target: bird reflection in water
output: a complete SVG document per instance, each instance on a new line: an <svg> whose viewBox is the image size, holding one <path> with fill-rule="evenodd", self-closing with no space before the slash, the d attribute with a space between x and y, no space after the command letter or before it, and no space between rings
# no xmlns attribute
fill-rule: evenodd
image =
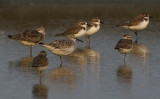
<svg viewBox="0 0 160 99"><path fill-rule="evenodd" d="M73 70L65 66L66 67L62 66L64 67L61 66L53 69L52 69L50 73L49 72L49 76L52 82L57 83L72 83L70 84L74 83L76 78L75 73Z"/></svg>
<svg viewBox="0 0 160 99"><path fill-rule="evenodd" d="M32 62L34 57L22 57L19 61L18 59L16 66L27 67L31 67Z"/></svg>
<svg viewBox="0 0 160 99"><path fill-rule="evenodd" d="M144 57L144 58L148 56L149 53L149 49L144 45L140 44L133 44L133 47L131 51L132 54L137 56Z"/></svg>
<svg viewBox="0 0 160 99"><path fill-rule="evenodd" d="M23 57L19 59L18 59L15 61L10 61L9 64L10 68L14 69L12 68L18 69L18 72L20 68L22 72L23 71L32 71L32 66L31 68L32 62L34 57L29 57L31 56L27 57Z"/></svg>
<svg viewBox="0 0 160 99"><path fill-rule="evenodd" d="M32 64L33 57L29 57L31 56L27 57L23 57L19 59L13 61L9 61L9 66L8 64L11 75L13 73L20 74L24 74L25 72L26 76L32 74L33 70L32 66L31 68Z"/></svg>
<svg viewBox="0 0 160 99"><path fill-rule="evenodd" d="M122 81L127 82L125 83L130 82L131 82L132 76L132 71L130 67L126 65L126 63L124 63L124 65L119 66L118 70L117 71L117 75L120 79Z"/></svg>
<svg viewBox="0 0 160 99"><path fill-rule="evenodd" d="M122 89L120 90L124 90L125 96L123 96L127 99L131 98L130 97L130 95L132 87L132 69L128 66L125 64L124 65L120 65L117 70L117 73L118 81Z"/></svg>
<svg viewBox="0 0 160 99"><path fill-rule="evenodd" d="M81 48L79 49L78 49L68 56L67 59L72 62L83 65L86 65L88 63L95 64L99 64L99 61L100 57L99 52L92 49L85 48Z"/></svg>
<svg viewBox="0 0 160 99"><path fill-rule="evenodd" d="M47 99L48 97L48 87L46 85L42 84L41 80L41 76L40 79L39 84L34 84L32 88L33 99Z"/></svg>

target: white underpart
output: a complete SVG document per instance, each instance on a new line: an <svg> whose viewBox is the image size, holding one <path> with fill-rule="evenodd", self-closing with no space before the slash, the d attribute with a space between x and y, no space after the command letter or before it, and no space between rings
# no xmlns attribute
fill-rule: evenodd
<svg viewBox="0 0 160 99"><path fill-rule="evenodd" d="M131 49L126 49L120 48L118 51L123 54L127 53L131 51Z"/></svg>
<svg viewBox="0 0 160 99"><path fill-rule="evenodd" d="M79 38L85 35L86 30L82 29L76 34L73 35L77 38Z"/></svg>
<svg viewBox="0 0 160 99"><path fill-rule="evenodd" d="M123 54L128 53L132 50L133 46L132 44L132 47L129 49L122 48L118 49L119 52Z"/></svg>
<svg viewBox="0 0 160 99"><path fill-rule="evenodd" d="M93 26L88 30L86 31L85 35L93 35L94 34L100 29L100 25L96 26L98 27Z"/></svg>
<svg viewBox="0 0 160 99"><path fill-rule="evenodd" d="M149 20L145 21L147 20L143 20L142 22L135 26L129 26L128 28L132 30L142 30L146 28L149 22Z"/></svg>
<svg viewBox="0 0 160 99"><path fill-rule="evenodd" d="M34 46L36 43L25 41L18 41L20 42L24 45L30 46Z"/></svg>
<svg viewBox="0 0 160 99"><path fill-rule="evenodd" d="M48 50L57 55L61 55L60 56L62 55L63 56L71 54L75 49L75 46L71 46L67 48L61 49L55 48L48 45L41 45L44 47Z"/></svg>
<svg viewBox="0 0 160 99"><path fill-rule="evenodd" d="M44 66L43 67L39 67L35 68L39 71L42 71L46 69L48 66Z"/></svg>

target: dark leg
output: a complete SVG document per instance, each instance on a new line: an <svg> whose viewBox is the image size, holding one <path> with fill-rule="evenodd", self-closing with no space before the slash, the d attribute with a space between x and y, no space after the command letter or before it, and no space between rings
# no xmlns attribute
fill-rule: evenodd
<svg viewBox="0 0 160 99"><path fill-rule="evenodd" d="M136 38L138 36L137 31L135 31Z"/></svg>
<svg viewBox="0 0 160 99"><path fill-rule="evenodd" d="M136 39L135 43L137 44L138 40L138 35L137 31L135 31Z"/></svg>
<svg viewBox="0 0 160 99"><path fill-rule="evenodd" d="M32 46L30 46L30 57L32 57Z"/></svg>
<svg viewBox="0 0 160 99"><path fill-rule="evenodd" d="M90 36L86 36L87 44L86 48L90 48Z"/></svg>
<svg viewBox="0 0 160 99"><path fill-rule="evenodd" d="M62 56L60 56L61 64L60 62L60 67L62 67Z"/></svg>
<svg viewBox="0 0 160 99"><path fill-rule="evenodd" d="M41 72L43 71L40 71L40 77L39 82L41 85Z"/></svg>
<svg viewBox="0 0 160 99"><path fill-rule="evenodd" d="M42 73L42 69L40 72L40 77Z"/></svg>
<svg viewBox="0 0 160 99"><path fill-rule="evenodd" d="M124 65L126 63L125 60L126 56L126 52L124 55Z"/></svg>

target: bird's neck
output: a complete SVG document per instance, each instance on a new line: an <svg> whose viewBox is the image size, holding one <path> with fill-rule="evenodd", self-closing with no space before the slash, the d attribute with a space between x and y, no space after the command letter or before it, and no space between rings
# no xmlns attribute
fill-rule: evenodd
<svg viewBox="0 0 160 99"><path fill-rule="evenodd" d="M37 31L40 33L44 35L45 35L45 34L44 30L39 30L41 31Z"/></svg>
<svg viewBox="0 0 160 99"><path fill-rule="evenodd" d="M96 28L100 26L100 24L94 24L94 25Z"/></svg>

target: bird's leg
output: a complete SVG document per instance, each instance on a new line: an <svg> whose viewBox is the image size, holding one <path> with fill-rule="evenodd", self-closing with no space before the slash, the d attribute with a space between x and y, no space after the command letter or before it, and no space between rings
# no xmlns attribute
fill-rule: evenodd
<svg viewBox="0 0 160 99"><path fill-rule="evenodd" d="M137 44L138 40L138 35L137 31L135 31L136 39L135 43Z"/></svg>
<svg viewBox="0 0 160 99"><path fill-rule="evenodd" d="M40 72L40 77L42 73L42 69Z"/></svg>
<svg viewBox="0 0 160 99"><path fill-rule="evenodd" d="M30 57L32 57L32 46L30 46Z"/></svg>
<svg viewBox="0 0 160 99"><path fill-rule="evenodd" d="M124 55L124 65L126 62L125 61L126 53Z"/></svg>
<svg viewBox="0 0 160 99"><path fill-rule="evenodd" d="M40 77L39 82L41 85L41 72L43 71L40 71Z"/></svg>
<svg viewBox="0 0 160 99"><path fill-rule="evenodd" d="M62 56L60 56L61 64L60 62L60 67L62 67Z"/></svg>
<svg viewBox="0 0 160 99"><path fill-rule="evenodd" d="M86 36L87 44L86 48L90 48L90 36Z"/></svg>
<svg viewBox="0 0 160 99"><path fill-rule="evenodd" d="M137 31L134 32L136 36L138 36Z"/></svg>

